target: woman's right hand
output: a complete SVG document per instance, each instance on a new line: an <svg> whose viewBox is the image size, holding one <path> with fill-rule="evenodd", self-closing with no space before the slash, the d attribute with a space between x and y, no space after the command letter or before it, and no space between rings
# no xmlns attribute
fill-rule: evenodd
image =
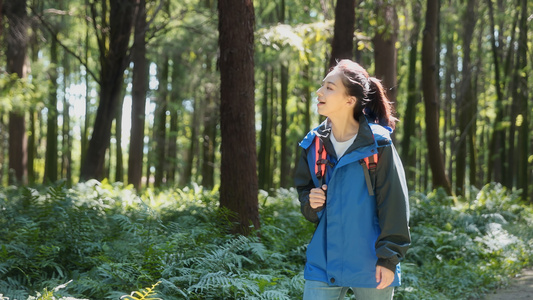
<svg viewBox="0 0 533 300"><path fill-rule="evenodd" d="M326 195L327 185L323 184L321 188L314 188L310 190L309 198L309 202L312 209L316 209L324 206L326 201Z"/></svg>

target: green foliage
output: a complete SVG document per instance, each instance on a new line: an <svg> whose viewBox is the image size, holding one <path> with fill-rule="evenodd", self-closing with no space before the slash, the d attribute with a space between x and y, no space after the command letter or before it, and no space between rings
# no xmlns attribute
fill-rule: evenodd
<svg viewBox="0 0 533 300"><path fill-rule="evenodd" d="M231 235L228 213L219 209L217 190L206 190L199 186L183 189L170 189L157 192L149 190L138 196L131 187L103 182L91 181L69 188L61 185L35 189L11 187L0 190L0 283L1 299L205 299L299 299L303 291L303 269L306 248L315 227L301 216L294 190L278 190L275 196L263 193L259 196L262 228L250 237ZM520 203L517 196L498 185L489 185L478 191L474 201L468 204L460 199L456 203L441 192L411 195L411 226L413 243L402 266L403 270L402 285L396 293L398 299L461 299L478 298L491 289L506 284L508 278L532 262L533 234L529 229L533 222L533 210Z"/></svg>
<svg viewBox="0 0 533 300"><path fill-rule="evenodd" d="M152 287L144 289L142 292L135 291L128 295L121 297L121 299L134 300L161 300L161 298L155 298L151 297L157 295L154 291L155 287L161 282L157 282L156 284L152 285Z"/></svg>

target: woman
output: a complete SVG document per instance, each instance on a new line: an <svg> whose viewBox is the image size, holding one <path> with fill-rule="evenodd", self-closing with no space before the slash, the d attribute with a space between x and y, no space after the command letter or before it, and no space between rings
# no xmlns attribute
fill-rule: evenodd
<svg viewBox="0 0 533 300"><path fill-rule="evenodd" d="M317 223L317 228L307 249L307 260L304 272L305 283L304 300L342 299L348 290L352 288L357 300L393 299L394 286L400 285L400 262L410 244L408 194L403 167L399 157L390 139L390 134L397 120L392 115L392 110L380 81L368 75L367 71L358 64L349 60L341 60L326 77L317 92L318 100L317 110L319 114L328 117L322 124L307 134L300 145L303 149L295 175L295 181L303 214L309 221Z"/></svg>

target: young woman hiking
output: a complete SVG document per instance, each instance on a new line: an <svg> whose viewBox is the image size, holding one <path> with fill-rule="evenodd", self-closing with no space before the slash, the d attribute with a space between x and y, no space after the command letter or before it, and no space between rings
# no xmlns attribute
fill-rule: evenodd
<svg viewBox="0 0 533 300"><path fill-rule="evenodd" d="M307 248L307 259L304 272L305 283L304 300L343 299L348 289L352 289L357 300L391 300L394 293L394 287L400 285L400 262L410 245L408 192L402 163L389 137L397 119L392 116L392 109L380 81L368 75L367 71L358 64L349 60L341 60L324 79L317 93L318 99L317 112L328 119L309 133L300 143L302 150L295 175L295 181L303 215L318 226Z"/></svg>

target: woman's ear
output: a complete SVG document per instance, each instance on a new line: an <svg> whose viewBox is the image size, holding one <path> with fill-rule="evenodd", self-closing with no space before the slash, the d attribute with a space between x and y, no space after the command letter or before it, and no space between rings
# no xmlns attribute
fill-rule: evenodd
<svg viewBox="0 0 533 300"><path fill-rule="evenodd" d="M351 105L355 105L357 100L358 99L354 96L350 96L349 99L349 104Z"/></svg>

